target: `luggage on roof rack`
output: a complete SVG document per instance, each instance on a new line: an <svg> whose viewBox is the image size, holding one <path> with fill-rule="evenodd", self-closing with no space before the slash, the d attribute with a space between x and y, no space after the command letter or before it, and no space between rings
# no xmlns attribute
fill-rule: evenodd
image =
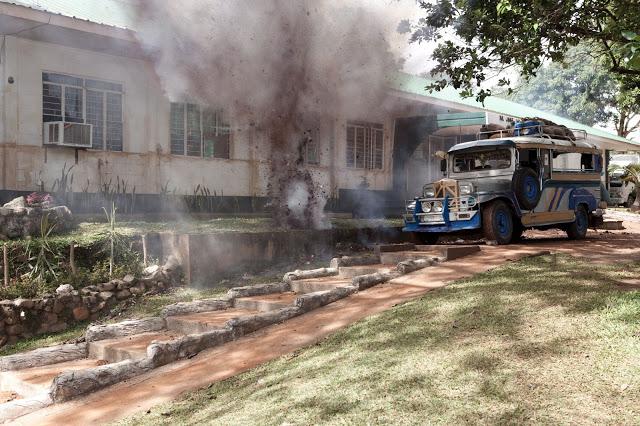
<svg viewBox="0 0 640 426"><path fill-rule="evenodd" d="M586 139L586 132L583 130L570 129L563 125L559 125L551 121L541 118L536 117L532 118L525 118L515 123L513 128L506 129L499 126L485 125L477 135L477 139L491 139L515 136L543 137L553 139L558 139L572 141L579 139Z"/></svg>

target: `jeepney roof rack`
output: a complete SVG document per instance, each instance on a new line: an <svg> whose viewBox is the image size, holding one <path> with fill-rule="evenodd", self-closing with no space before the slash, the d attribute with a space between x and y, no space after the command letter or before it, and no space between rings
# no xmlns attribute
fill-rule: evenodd
<svg viewBox="0 0 640 426"><path fill-rule="evenodd" d="M536 137L540 138L566 140L573 143L577 140L587 140L587 131L580 129L571 129L564 126L544 124L540 123L532 124L518 123L516 124L523 124L512 128L481 131L476 134L477 140L486 139L494 139L521 136Z"/></svg>

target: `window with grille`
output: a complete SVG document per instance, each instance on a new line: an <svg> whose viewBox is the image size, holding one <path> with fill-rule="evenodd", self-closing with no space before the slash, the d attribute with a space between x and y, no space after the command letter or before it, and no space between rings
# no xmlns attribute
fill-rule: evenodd
<svg viewBox="0 0 640 426"><path fill-rule="evenodd" d="M210 158L230 158L230 127L226 121L222 110L203 108L196 104L188 103L171 103L170 110L170 150L171 154Z"/></svg>
<svg viewBox="0 0 640 426"><path fill-rule="evenodd" d="M346 166L350 168L373 169L383 169L383 155L384 133L382 124L357 122L347 122L346 150Z"/></svg>
<svg viewBox="0 0 640 426"><path fill-rule="evenodd" d="M42 72L43 94L43 122L60 121L92 124L92 148L100 150L123 151L123 84L46 72Z"/></svg>

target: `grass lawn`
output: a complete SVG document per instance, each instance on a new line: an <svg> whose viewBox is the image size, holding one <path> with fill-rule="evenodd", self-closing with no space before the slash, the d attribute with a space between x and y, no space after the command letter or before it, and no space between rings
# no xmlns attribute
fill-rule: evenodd
<svg viewBox="0 0 640 426"><path fill-rule="evenodd" d="M616 282L640 276L640 264L596 265L569 257L544 256L516 262L432 292L421 298L355 324L333 335L319 344L261 366L241 375L186 395L183 399L124 420L122 424L165 425L182 424L254 424L258 425L325 424L518 424L522 423L569 424L638 424L640 412L640 292L620 289Z"/></svg>
<svg viewBox="0 0 640 426"><path fill-rule="evenodd" d="M120 220L117 224L117 229L121 234L130 236L153 232L161 232L170 231L187 233L192 232L210 233L231 232L261 232L285 230L276 226L273 219L265 217L254 217L248 218L239 217L235 218L217 218L206 220L190 220L157 222ZM108 229L108 224L104 222L81 222L76 229L67 234L54 237L77 242L90 242L105 234ZM330 222L332 227L345 229L370 227L391 226L399 227L404 225L402 219L354 219L332 218Z"/></svg>

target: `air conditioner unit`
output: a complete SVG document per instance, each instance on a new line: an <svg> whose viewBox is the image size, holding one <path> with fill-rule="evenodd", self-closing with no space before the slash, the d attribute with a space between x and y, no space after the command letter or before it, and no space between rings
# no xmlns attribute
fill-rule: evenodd
<svg viewBox="0 0 640 426"><path fill-rule="evenodd" d="M44 145L50 145L80 148L92 148L92 125L88 124L80 123L56 121L57 122L47 122L43 124L43 141Z"/></svg>

